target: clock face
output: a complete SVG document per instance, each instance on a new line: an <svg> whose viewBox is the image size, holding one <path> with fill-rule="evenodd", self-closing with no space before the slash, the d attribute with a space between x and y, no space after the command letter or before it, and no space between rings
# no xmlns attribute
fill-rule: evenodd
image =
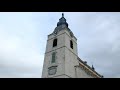
<svg viewBox="0 0 120 90"><path fill-rule="evenodd" d="M57 68L56 66L53 66L48 69L48 73L49 75L53 75L56 74Z"/></svg>

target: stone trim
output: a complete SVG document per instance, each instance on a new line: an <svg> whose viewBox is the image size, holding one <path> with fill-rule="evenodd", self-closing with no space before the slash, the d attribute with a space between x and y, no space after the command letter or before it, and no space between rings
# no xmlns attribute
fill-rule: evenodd
<svg viewBox="0 0 120 90"><path fill-rule="evenodd" d="M95 70L92 69L90 66L85 63L78 57L78 59L80 62L78 66L85 70L88 73L91 75L95 77L102 78L103 76L97 73ZM89 72L88 72L89 71ZM90 73L89 72L90 72Z"/></svg>
<svg viewBox="0 0 120 90"><path fill-rule="evenodd" d="M67 34L66 35L69 36L69 38L71 38L68 34L68 33L64 32L56 36L59 36L63 34ZM52 39L54 39L54 36L53 38L46 40L48 41ZM76 44L77 44L77 42L73 40ZM75 36L73 37L77 40Z"/></svg>
<svg viewBox="0 0 120 90"><path fill-rule="evenodd" d="M70 51L76 56L77 56L74 52L65 46L63 46L58 48L57 48L48 52L44 53L46 54L49 53L53 51L57 51L55 50L65 47Z"/></svg>
<svg viewBox="0 0 120 90"><path fill-rule="evenodd" d="M48 78L52 78L64 75L70 78L73 78L65 74L60 74L62 75L57 75L52 77L48 77Z"/></svg>

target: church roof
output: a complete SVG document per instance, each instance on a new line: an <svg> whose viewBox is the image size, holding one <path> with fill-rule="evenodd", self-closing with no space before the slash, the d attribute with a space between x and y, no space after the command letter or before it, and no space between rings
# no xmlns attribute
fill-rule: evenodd
<svg viewBox="0 0 120 90"><path fill-rule="evenodd" d="M54 33L58 33L60 31L64 29L68 30L68 32L69 32L74 36L73 32L68 28L68 24L64 16L64 13L62 13L62 17L60 18L58 24L57 22L57 26L53 32Z"/></svg>
<svg viewBox="0 0 120 90"><path fill-rule="evenodd" d="M93 67L93 64L92 67L91 67L86 63L86 61L85 62L81 60L79 57L77 58L83 65L86 66L86 67L84 67L86 69L89 68L93 72L98 75L99 77L103 78L103 76L101 75L98 72L95 71L94 67ZM80 63L79 67L82 67ZM86 67L88 67L86 68Z"/></svg>

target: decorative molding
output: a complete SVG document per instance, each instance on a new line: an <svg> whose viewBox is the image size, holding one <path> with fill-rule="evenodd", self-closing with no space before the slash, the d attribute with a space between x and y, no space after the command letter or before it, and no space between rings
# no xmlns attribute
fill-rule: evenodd
<svg viewBox="0 0 120 90"><path fill-rule="evenodd" d="M79 67L83 70L89 75L96 78L101 78L99 76L92 72L87 68L83 65L79 63Z"/></svg>
<svg viewBox="0 0 120 90"><path fill-rule="evenodd" d="M60 34L59 33L58 31L57 35L52 38L51 38L46 41L52 40L50 39L54 39L54 37L57 37L63 34L65 34L71 38L71 36L66 32L64 32ZM77 38L73 35L72 39L74 37L76 40L76 41L74 40L73 40L76 44L77 42L76 43L77 40ZM48 34L48 38L50 35L55 35L53 33L49 35ZM66 29L62 29L64 30L68 31ZM62 31L63 30L61 30L61 31Z"/></svg>
<svg viewBox="0 0 120 90"><path fill-rule="evenodd" d="M48 68L48 74L51 75L55 75L57 71L57 66L52 66Z"/></svg>
<svg viewBox="0 0 120 90"><path fill-rule="evenodd" d="M82 66L81 65L85 67L83 68L85 68L89 71L95 75L100 78L103 78L103 76L98 73L94 70L88 65L84 62L78 57L79 63L80 65L78 66Z"/></svg>

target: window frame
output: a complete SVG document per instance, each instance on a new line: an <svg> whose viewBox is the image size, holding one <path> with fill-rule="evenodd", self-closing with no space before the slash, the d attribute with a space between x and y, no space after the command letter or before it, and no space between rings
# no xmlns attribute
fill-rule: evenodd
<svg viewBox="0 0 120 90"><path fill-rule="evenodd" d="M56 63L56 52L53 52L52 54L52 58L51 63Z"/></svg>

